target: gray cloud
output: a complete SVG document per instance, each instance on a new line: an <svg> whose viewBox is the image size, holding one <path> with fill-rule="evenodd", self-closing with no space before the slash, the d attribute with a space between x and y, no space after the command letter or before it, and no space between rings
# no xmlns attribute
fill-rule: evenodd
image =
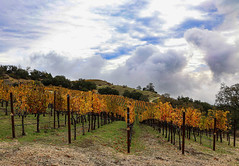
<svg viewBox="0 0 239 166"><path fill-rule="evenodd" d="M237 73L239 68L238 69L239 51L238 46L226 43L226 38L225 38L218 33L206 30L199 29L195 28L186 31L184 36L186 40L199 48L205 52L205 56L204 58L211 70L214 74L215 77L219 77L223 74L233 74Z"/></svg>
<svg viewBox="0 0 239 166"><path fill-rule="evenodd" d="M29 59L29 64L31 64L31 67L41 70L47 70L45 71L50 72L54 75L64 75L72 79L85 78L99 78L101 69L105 64L105 60L100 56L93 56L89 58L83 59L71 59L65 56L60 55L53 51L46 54L38 53L34 53Z"/></svg>
<svg viewBox="0 0 239 166"><path fill-rule="evenodd" d="M224 17L224 21L220 28L222 30L231 30L235 29L238 30L239 17L239 4L238 0L220 0L218 1L213 1L215 4L218 10L218 13L223 14L225 18Z"/></svg>
<svg viewBox="0 0 239 166"><path fill-rule="evenodd" d="M130 70L137 68L140 65L144 65L144 64L148 59L150 57L155 53L158 51L155 47L149 46L144 46L142 47L138 47L135 52L134 55L127 60L126 65Z"/></svg>
<svg viewBox="0 0 239 166"><path fill-rule="evenodd" d="M187 64L187 60L185 56L184 57L184 52L177 52L173 50L169 50L163 53L156 47L151 45L147 45L149 46L144 46L138 47L130 58L126 61L125 65L118 68L109 75L107 79L118 84L127 84L132 87L136 87L137 85L146 86L150 82L154 83L156 90L160 93L169 93L173 95L177 95L182 94L183 91L188 91L199 86L192 77L187 74L183 74L183 70Z"/></svg>

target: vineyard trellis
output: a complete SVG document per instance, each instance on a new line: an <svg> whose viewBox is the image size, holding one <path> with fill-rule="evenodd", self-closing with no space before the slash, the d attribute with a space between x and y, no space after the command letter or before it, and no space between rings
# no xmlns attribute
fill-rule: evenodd
<svg viewBox="0 0 239 166"><path fill-rule="evenodd" d="M71 125L73 125L74 139L76 139L76 125L80 123L82 124L82 134L85 135L85 128L88 124L88 132L95 129L98 124L98 128L103 125L110 123L116 120L121 120L126 121L127 111L127 107L130 107L131 113L132 115L129 123L133 124L135 115L134 106L134 101L123 97L111 95L100 95L93 91L85 92L74 90L70 90L65 88L59 87L45 87L34 83L20 84L14 87L6 85L2 82L0 82L0 96L11 96L11 108L16 113L12 112L13 123L12 127L19 126L14 124L14 117L18 116L21 118L21 122L22 136L26 135L25 129L25 125L30 125L37 124L36 132L40 132L40 118L41 116L45 117L46 115L53 116L54 120L53 128L60 127L61 121L64 121L64 125L65 127L68 120L69 133L68 131L69 141L67 142L71 143ZM25 124L25 120L28 115L32 115L36 117L36 123ZM64 120L60 120L60 114L66 117ZM9 100L5 103L8 103L10 99L5 99L5 98L1 100L4 101ZM54 107L54 113L51 112ZM16 133L12 130L13 135ZM5 90L7 86L7 91ZM6 108L7 111L7 105Z"/></svg>
<svg viewBox="0 0 239 166"><path fill-rule="evenodd" d="M191 108L173 108L170 103L166 102L166 103L159 102L151 105L150 103L145 104L145 111L139 112L140 122L151 126L158 130L166 138L173 144L175 145L175 136L177 132L178 137L178 141L179 149L184 148L184 134L187 139L191 139L191 133L195 142L197 141L198 136L200 144L203 144L202 140L203 134L210 139L213 134L213 145L212 149L215 150L215 144L219 137L221 143L226 133L227 137L228 145L230 145L230 139L231 125L228 117L229 111L217 110L209 110L207 115L201 113L199 110ZM236 123L234 120L233 134L234 132L234 143L236 139ZM183 120L185 120L185 125L183 125ZM181 145L181 138L182 136L182 145ZM182 149L182 153L184 153L184 149ZM185 115L185 118L182 116Z"/></svg>
<svg viewBox="0 0 239 166"><path fill-rule="evenodd" d="M3 108L5 103L4 115L8 115L8 104L10 101L12 122L14 123L14 117L19 116L21 119L21 123L22 135L26 135L25 130L25 125L37 124L36 132L40 132L40 117L49 116L49 120L53 116L53 120L48 123L53 122L53 129L61 127L61 122L64 122L65 127L68 120L69 134L69 143L71 143L71 125L73 125L74 137L74 141L76 138L77 124L81 124L82 134L85 135L86 128L89 132L101 126L112 122L116 120L121 120L126 121L128 134L127 139L128 149L130 147L132 135L132 129L137 115L141 123L149 125L153 127L173 144L176 145L176 134L178 138L178 146L180 150L184 148L184 139L185 137L189 139L193 138L196 142L199 139L200 144L203 144L202 138L207 137L210 141L213 134L213 148L215 151L215 142L220 136L220 141L221 143L226 133L228 144L230 144L230 135L232 127L228 116L229 112L221 110L208 110L208 114L203 114L198 110L190 107L186 108L173 108L171 104L167 102L165 103L160 102L154 103L139 101L120 96L110 95L100 95L93 91L86 92L75 90L70 90L65 88L52 86L46 87L34 83L20 84L14 87L14 86L7 85L0 81L0 98ZM25 119L28 115L32 115L36 117L36 123L25 124ZM236 121L234 121L233 129L234 137L233 145L235 146L235 141ZM12 137L15 138L15 126L19 125L11 125L13 133ZM183 119L183 113L186 117ZM182 124L185 119L185 125ZM61 114L64 118L60 118ZM181 129L185 128L185 132Z"/></svg>

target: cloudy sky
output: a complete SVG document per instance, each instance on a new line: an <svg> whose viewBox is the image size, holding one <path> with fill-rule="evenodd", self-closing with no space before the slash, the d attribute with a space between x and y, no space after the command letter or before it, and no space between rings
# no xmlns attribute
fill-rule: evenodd
<svg viewBox="0 0 239 166"><path fill-rule="evenodd" d="M152 82L159 94L170 93L173 98L182 95L209 102L213 104L221 82L231 85L239 82L239 0L116 0L33 0L0 0L0 65L20 65L24 68L29 67L44 71L50 72L54 75L64 75L71 79L86 78L94 78L106 80L115 84L126 85L133 87L139 86L143 87Z"/></svg>

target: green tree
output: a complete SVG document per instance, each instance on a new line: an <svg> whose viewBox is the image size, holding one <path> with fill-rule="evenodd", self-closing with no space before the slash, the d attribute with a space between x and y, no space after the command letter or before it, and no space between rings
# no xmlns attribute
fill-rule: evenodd
<svg viewBox="0 0 239 166"><path fill-rule="evenodd" d="M39 71L35 69L34 70L30 72L30 78L33 80L40 80L41 75L41 71Z"/></svg>
<svg viewBox="0 0 239 166"><path fill-rule="evenodd" d="M45 73L44 77L41 82L46 86L51 85L53 85L53 78L51 74L49 73Z"/></svg>
<svg viewBox="0 0 239 166"><path fill-rule="evenodd" d="M115 95L119 95L119 91L115 89L113 89L109 87L104 87L106 88L102 88L97 91L101 94L108 94Z"/></svg>
<svg viewBox="0 0 239 166"><path fill-rule="evenodd" d="M139 99L139 100L147 102L149 102L148 96L144 95L141 95Z"/></svg>
<svg viewBox="0 0 239 166"><path fill-rule="evenodd" d="M71 86L71 81L64 76L55 76L53 79L53 85L57 86L61 86L66 88L70 88Z"/></svg>
<svg viewBox="0 0 239 166"><path fill-rule="evenodd" d="M131 92L127 90L125 90L123 94L124 97L132 98L132 99L145 101L149 101L148 97L139 92L136 92L135 90Z"/></svg>
<svg viewBox="0 0 239 166"><path fill-rule="evenodd" d="M153 83L149 83L146 87L143 88L144 91L149 91L157 93L154 88L154 87Z"/></svg>
<svg viewBox="0 0 239 166"><path fill-rule="evenodd" d="M0 68L0 77L2 77L5 73L3 68L2 67L1 65Z"/></svg>
<svg viewBox="0 0 239 166"><path fill-rule="evenodd" d="M229 87L223 83L222 82L220 89L220 90L216 96L216 99L215 104L220 107L225 109L229 109L231 111L232 115L235 119L239 119L239 88L239 84L236 84Z"/></svg>
<svg viewBox="0 0 239 166"><path fill-rule="evenodd" d="M131 98L131 94L129 90L125 90L123 94L124 98L125 97Z"/></svg>
<svg viewBox="0 0 239 166"><path fill-rule="evenodd" d="M28 79L29 75L28 71L27 71L23 69L20 68L16 70L15 77L16 78Z"/></svg>
<svg viewBox="0 0 239 166"><path fill-rule="evenodd" d="M139 84L136 88L137 90L141 90L142 89L140 85Z"/></svg>
<svg viewBox="0 0 239 166"><path fill-rule="evenodd" d="M90 91L96 89L96 84L93 82L87 81L83 79L80 79L76 81L72 81L72 89L84 91Z"/></svg>

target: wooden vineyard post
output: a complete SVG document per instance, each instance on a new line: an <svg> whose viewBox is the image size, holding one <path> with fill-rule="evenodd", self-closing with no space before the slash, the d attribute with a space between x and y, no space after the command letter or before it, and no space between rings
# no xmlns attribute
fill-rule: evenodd
<svg viewBox="0 0 239 166"><path fill-rule="evenodd" d="M171 120L170 124L171 122L171 128L170 126L171 130L171 145L173 142L173 124Z"/></svg>
<svg viewBox="0 0 239 166"><path fill-rule="evenodd" d="M214 118L214 125L213 138L213 151L215 151L216 137L216 118Z"/></svg>
<svg viewBox="0 0 239 166"><path fill-rule="evenodd" d="M8 108L7 110L8 105L8 101L6 101L5 104L6 104L5 115L8 115Z"/></svg>
<svg viewBox="0 0 239 166"><path fill-rule="evenodd" d="M234 121L234 144L233 144L235 148L236 144L236 118Z"/></svg>
<svg viewBox="0 0 239 166"><path fill-rule="evenodd" d="M129 113L129 109L127 106L127 150L129 154L130 152L130 120Z"/></svg>
<svg viewBox="0 0 239 166"><path fill-rule="evenodd" d="M71 144L71 121L70 106L70 97L71 96L67 95L67 103L68 117L68 143Z"/></svg>
<svg viewBox="0 0 239 166"><path fill-rule="evenodd" d="M53 106L51 103L51 110L50 114L52 117L52 112Z"/></svg>
<svg viewBox="0 0 239 166"><path fill-rule="evenodd" d="M182 153L184 156L185 144L185 112L183 112L183 118L182 131Z"/></svg>
<svg viewBox="0 0 239 166"><path fill-rule="evenodd" d="M11 114L12 128L12 138L15 138L15 129L14 116L13 103L13 98L12 93L10 93L10 97L11 107Z"/></svg>
<svg viewBox="0 0 239 166"><path fill-rule="evenodd" d="M94 107L93 102L93 93L92 96L92 104L91 108L92 106L91 119L91 130L94 130L93 122L94 123L93 121L95 120L93 120L94 116L94 111L93 113L94 109L93 111ZM90 127L90 126L89 125L89 127Z"/></svg>
<svg viewBox="0 0 239 166"><path fill-rule="evenodd" d="M98 126L99 129L100 125L100 121L99 123L100 119L99 117L100 115L98 112L97 116Z"/></svg>
<svg viewBox="0 0 239 166"><path fill-rule="evenodd" d="M90 132L90 126L91 128L90 121L91 123L90 115L90 111L88 114L88 121L89 125L88 128L88 132Z"/></svg>
<svg viewBox="0 0 239 166"><path fill-rule="evenodd" d="M53 119L54 123L54 130L56 127L55 119L56 117L56 110L55 112L56 108L56 92L54 90L54 121Z"/></svg>

